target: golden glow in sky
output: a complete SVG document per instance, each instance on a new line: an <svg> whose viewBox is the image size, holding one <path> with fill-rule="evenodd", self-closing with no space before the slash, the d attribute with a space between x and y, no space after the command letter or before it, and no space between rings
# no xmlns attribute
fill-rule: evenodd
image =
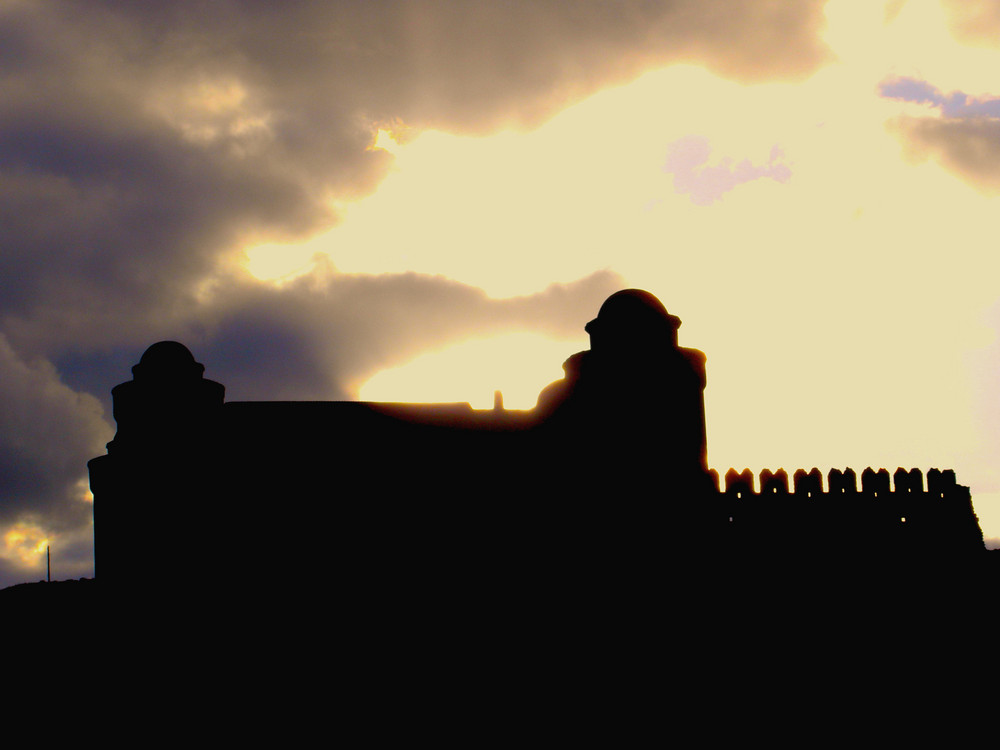
<svg viewBox="0 0 1000 750"><path fill-rule="evenodd" d="M45 554L49 541L44 531L34 526L18 525L7 530L3 538L3 559L14 561L25 567L34 567Z"/></svg>
<svg viewBox="0 0 1000 750"><path fill-rule="evenodd" d="M505 409L529 409L534 407L541 387L564 376L560 365L571 353L588 347L585 335L575 342L555 341L533 334L509 334L493 338L468 341L441 351L424 354L402 367L383 371L363 385L359 395L362 400L373 401L434 402L467 402L477 409L493 408L495 390L501 390ZM482 388L482 384L492 384L492 387Z"/></svg>
<svg viewBox="0 0 1000 750"><path fill-rule="evenodd" d="M383 129L373 143L394 155L394 167L373 195L340 207L343 221L326 233L297 246L260 246L249 251L246 268L257 277L278 282L308 272L319 255L344 273L437 273L481 288L495 298L527 294L607 268L659 296L684 322L680 343L707 352L709 463L719 468L867 467L955 468L972 490L987 536L1000 536L1000 481L976 416L985 395L966 365L995 340L985 313L997 302L1000 256L994 246L998 196L983 193L934 161L910 159L892 123L899 117L941 117L930 105L879 96L879 83L900 75L918 79L945 92L960 90L977 97L1000 95L1000 49L963 46L953 39L937 2L878 3L843 0L829 3L827 40L838 59L802 82L740 85L690 65L674 65L589 97L530 132L503 132L483 138L428 131L399 144ZM377 375L360 389L362 399L466 402L487 409L499 387L509 407L529 407L568 354L587 345L582 337L572 344L513 334L423 355L402 367Z"/></svg>

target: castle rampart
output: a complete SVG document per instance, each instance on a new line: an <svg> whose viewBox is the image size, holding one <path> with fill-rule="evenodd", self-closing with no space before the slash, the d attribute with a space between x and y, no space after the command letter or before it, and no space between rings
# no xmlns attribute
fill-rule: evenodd
<svg viewBox="0 0 1000 750"><path fill-rule="evenodd" d="M434 575L476 577L517 569L526 581L567 560L590 560L595 575L607 575L608 567L657 568L665 554L728 558L769 555L800 560L869 560L873 557L955 559L985 550L968 488L958 484L953 471L928 470L926 487L920 470L863 469L860 479L852 468L830 470L825 491L819 469L762 470L757 491L752 471L729 469L723 479L706 465L705 354L677 345L678 320L650 294L630 289L610 297L587 327L593 347L566 360L566 377L543 390L534 411L473 410L466 404L384 404L353 402L225 402L223 385L203 378L204 367L177 342L161 342L147 349L129 381L112 389L118 431L106 454L89 463L94 494L96 564L102 578L127 582L152 577L193 575L211 544L266 537L277 523L303 532L323 529L325 547L283 566L270 561L272 575L330 564L330 554L375 576L430 575L425 565L434 560Z"/></svg>
<svg viewBox="0 0 1000 750"><path fill-rule="evenodd" d="M973 509L969 488L958 484L953 470L929 469L925 486L921 470L898 468L892 476L892 487L888 470L868 467L862 471L860 490L855 469L831 469L827 476L827 490L823 490L822 477L818 468L794 470L791 492L786 471L763 469L759 475L759 491L754 489L754 476L749 469L726 471L723 495L726 516L736 534L745 529L748 544L782 544L781 536L810 534L815 542L853 546L855 552L896 554L918 550L933 555L952 555L978 552L984 550L982 533Z"/></svg>

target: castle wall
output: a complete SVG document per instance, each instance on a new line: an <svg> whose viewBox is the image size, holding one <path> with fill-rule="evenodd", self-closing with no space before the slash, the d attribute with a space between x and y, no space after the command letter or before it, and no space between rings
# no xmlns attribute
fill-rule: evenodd
<svg viewBox="0 0 1000 750"><path fill-rule="evenodd" d="M154 343L132 369L134 378L112 389L118 431L106 454L89 462L95 501L96 566L102 578L130 584L146 578L195 575L206 559L228 544L235 558L251 559L261 539L278 533L303 538L301 557L268 560L261 574L279 578L342 567L382 572L372 580L388 581L395 575L450 576L463 567L469 580L490 571L519 569L524 581L566 565L590 564L595 574L662 570L666 556L690 566L691 558L774 557L799 561L962 556L985 549L968 488L957 484L953 471L919 470L876 471L830 470L825 490L819 470L761 470L758 492L750 469L727 471L723 482L706 464L705 354L677 345L678 320L647 292L628 289L611 296L587 327L592 346L564 362L565 377L544 389L534 411L474 411L466 404L382 404L351 402L224 402L225 387L203 377L204 368L179 342Z"/></svg>
<svg viewBox="0 0 1000 750"><path fill-rule="evenodd" d="M923 555L948 555L976 553L984 549L982 533L972 506L970 488L957 484L954 471L928 470L926 487L921 470L898 468L891 479L888 470L868 468L861 472L860 488L854 469L832 469L827 476L827 489L823 489L820 470L794 470L792 486L785 469L760 471L758 492L754 488L754 475L748 470L728 470L722 492L724 510L731 528L730 537L748 549L760 545L778 548L793 544L791 536L816 547L825 547L847 554Z"/></svg>

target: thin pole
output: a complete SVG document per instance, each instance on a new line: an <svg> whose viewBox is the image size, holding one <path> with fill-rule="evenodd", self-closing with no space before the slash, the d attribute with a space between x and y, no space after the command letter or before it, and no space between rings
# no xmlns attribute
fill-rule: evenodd
<svg viewBox="0 0 1000 750"><path fill-rule="evenodd" d="M51 583L51 566L50 547L51 546L47 545L47 582Z"/></svg>

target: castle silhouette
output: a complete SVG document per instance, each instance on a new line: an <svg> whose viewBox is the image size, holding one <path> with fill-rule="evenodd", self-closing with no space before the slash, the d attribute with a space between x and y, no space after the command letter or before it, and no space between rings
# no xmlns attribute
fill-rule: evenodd
<svg viewBox="0 0 1000 750"><path fill-rule="evenodd" d="M825 491L819 469L794 471L761 472L757 491L751 471L728 470L723 481L707 466L704 353L677 345L680 322L650 293L629 288L610 296L587 326L591 347L564 362L565 377L543 389L533 410L474 410L467 404L407 404L359 402L224 402L224 385L202 377L205 369L180 342L154 343L132 369L133 379L112 389L117 432L106 454L88 462L94 501L96 570L110 586L193 580L241 560L240 575L266 586L338 575L350 597L449 591L487 586L539 593L566 588L568 579L637 581L668 564L728 565L734 560L846 563L974 558L985 550L968 488L957 484L953 471L928 471L895 471L864 469L859 489L855 470L831 470Z"/></svg>

